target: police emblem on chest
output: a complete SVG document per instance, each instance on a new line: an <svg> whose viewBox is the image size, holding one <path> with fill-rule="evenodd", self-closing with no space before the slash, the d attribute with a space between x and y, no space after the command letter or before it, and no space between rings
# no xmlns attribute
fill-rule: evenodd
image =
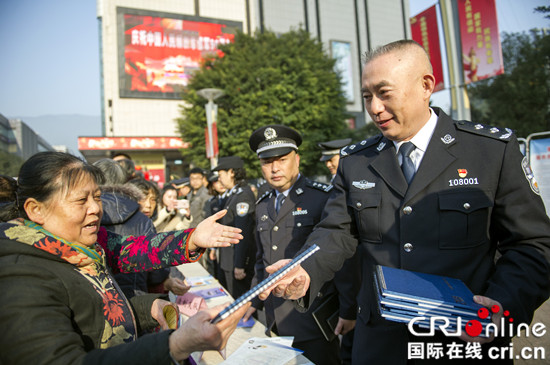
<svg viewBox="0 0 550 365"><path fill-rule="evenodd" d="M236 204L236 211L238 216L242 217L246 215L248 213L249 209L249 204L244 202L242 202Z"/></svg>

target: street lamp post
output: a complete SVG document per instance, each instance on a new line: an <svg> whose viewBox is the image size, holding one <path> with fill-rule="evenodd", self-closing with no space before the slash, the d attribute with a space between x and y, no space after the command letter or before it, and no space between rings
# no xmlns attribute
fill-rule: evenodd
<svg viewBox="0 0 550 365"><path fill-rule="evenodd" d="M217 165L217 157L214 152L215 150L214 145L213 134L213 130L212 126L217 120L217 112L218 106L213 101L225 94L223 90L214 88L205 88L198 91L197 90L197 94L204 98L208 100L208 102L205 106L207 123L208 139L208 144L207 157L209 157L211 164L211 170Z"/></svg>

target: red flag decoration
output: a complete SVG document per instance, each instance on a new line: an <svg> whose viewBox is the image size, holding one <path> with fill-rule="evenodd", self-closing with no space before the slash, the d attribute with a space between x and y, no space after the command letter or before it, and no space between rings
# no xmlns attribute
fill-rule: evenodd
<svg viewBox="0 0 550 365"><path fill-rule="evenodd" d="M464 75L465 83L471 83L504 73L503 61L499 35L498 24L495 4L495 0L458 0L458 5Z"/></svg>
<svg viewBox="0 0 550 365"><path fill-rule="evenodd" d="M444 87L444 80L441 56L437 19L436 6L434 5L410 19L412 39L422 45L428 54L433 68L433 72L436 82L434 92L441 91Z"/></svg>

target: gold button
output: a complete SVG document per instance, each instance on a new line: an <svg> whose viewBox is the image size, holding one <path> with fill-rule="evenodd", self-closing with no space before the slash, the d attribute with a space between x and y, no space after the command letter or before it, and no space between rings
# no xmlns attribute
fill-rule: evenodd
<svg viewBox="0 0 550 365"><path fill-rule="evenodd" d="M273 231L277 232L279 229L279 227L278 226L274 226Z"/></svg>
<svg viewBox="0 0 550 365"><path fill-rule="evenodd" d="M405 251L407 252L411 252L413 249L414 248L412 244L410 243L406 243L405 245L404 243L404 247L403 245Z"/></svg>
<svg viewBox="0 0 550 365"><path fill-rule="evenodd" d="M411 214L413 210L412 207L408 206L407 206L403 208L403 213L407 215Z"/></svg>

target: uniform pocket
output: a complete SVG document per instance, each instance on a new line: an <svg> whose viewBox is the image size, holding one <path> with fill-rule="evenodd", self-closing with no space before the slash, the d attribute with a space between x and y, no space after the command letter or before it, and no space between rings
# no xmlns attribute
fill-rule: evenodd
<svg viewBox="0 0 550 365"><path fill-rule="evenodd" d="M474 191L446 192L437 194L439 198L440 220L440 234L439 247L443 249L456 249L474 247L488 241L489 229L489 217L494 204L490 196L489 192L478 190Z"/></svg>
<svg viewBox="0 0 550 365"><path fill-rule="evenodd" d="M312 229L312 226L316 225L315 224L315 222L313 218L307 216L303 216L297 215L292 219L287 220L286 225L287 227L300 228L307 228Z"/></svg>
<svg viewBox="0 0 550 365"><path fill-rule="evenodd" d="M354 211L357 228L362 241L365 241L371 243L381 243L380 218L380 211L381 193L377 192L353 192L348 195L347 205Z"/></svg>

